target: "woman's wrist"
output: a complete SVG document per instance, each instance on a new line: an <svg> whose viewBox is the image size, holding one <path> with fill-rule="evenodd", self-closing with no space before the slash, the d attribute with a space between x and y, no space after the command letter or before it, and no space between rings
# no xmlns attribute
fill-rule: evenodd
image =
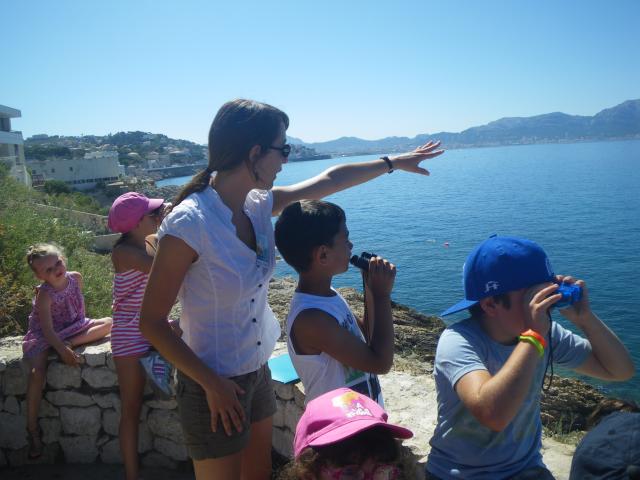
<svg viewBox="0 0 640 480"><path fill-rule="evenodd" d="M206 375L204 382L201 383L202 388L206 391L218 391L220 388L220 381L221 377L211 370L209 368L209 372Z"/></svg>
<svg viewBox="0 0 640 480"><path fill-rule="evenodd" d="M384 163L385 168L386 167L388 175L394 171L394 165L390 157L386 156L381 156L383 157L380 157Z"/></svg>

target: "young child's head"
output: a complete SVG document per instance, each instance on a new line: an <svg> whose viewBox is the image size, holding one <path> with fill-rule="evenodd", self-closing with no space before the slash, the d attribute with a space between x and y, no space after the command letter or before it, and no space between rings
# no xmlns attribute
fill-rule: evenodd
<svg viewBox="0 0 640 480"><path fill-rule="evenodd" d="M345 212L338 206L329 202L317 200L303 200L291 204L284 209L277 221L275 227L275 243L284 260L299 273L307 272L318 263L330 270L331 275L347 270L352 246L349 240Z"/></svg>
<svg viewBox="0 0 640 480"><path fill-rule="evenodd" d="M128 192L116 198L111 207L108 216L108 225L109 229L115 232L126 234L133 231L138 228L144 229L143 234L148 235L156 232L162 219L164 199L150 199L140 193L132 192Z"/></svg>
<svg viewBox="0 0 640 480"><path fill-rule="evenodd" d="M620 412L615 412L606 417L581 440L574 453L570 473L570 480L598 479L613 479L640 480L640 413Z"/></svg>
<svg viewBox="0 0 640 480"><path fill-rule="evenodd" d="M309 402L297 426L294 443L295 461L287 468L285 478L324 479L347 478L378 478L391 479L404 478L408 466L403 463L400 443L395 439L407 439L413 436L411 431L402 427L387 423L387 414L376 402L365 396L346 388L340 388L320 396Z"/></svg>
<svg viewBox="0 0 640 480"><path fill-rule="evenodd" d="M480 317L484 314L480 303L483 299L491 297L507 309L511 308L511 303L517 300L514 293L541 283L554 282L555 278L551 264L544 250L535 242L523 238L500 236L493 235L472 250L463 267L463 279L465 298L441 313L442 317L468 308L472 316Z"/></svg>
<svg viewBox="0 0 640 480"><path fill-rule="evenodd" d="M66 267L63 249L55 244L49 243L39 243L29 247L26 256L26 261L38 279L48 283L54 283L66 274Z"/></svg>

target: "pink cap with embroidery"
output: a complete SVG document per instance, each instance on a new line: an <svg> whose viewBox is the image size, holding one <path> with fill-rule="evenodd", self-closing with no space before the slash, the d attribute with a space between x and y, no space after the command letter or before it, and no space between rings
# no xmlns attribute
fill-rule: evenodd
<svg viewBox="0 0 640 480"><path fill-rule="evenodd" d="M108 225L109 229L115 232L124 233L131 231L136 227L144 215L158 208L164 204L164 199L150 199L140 193L134 192L128 192L116 198L111 207L108 216Z"/></svg>
<svg viewBox="0 0 640 480"><path fill-rule="evenodd" d="M395 425L387 423L388 414L375 401L348 388L340 388L324 394L310 401L307 405L305 411L297 424L294 442L294 454L297 458L306 447L317 447L332 444L348 438L370 428L378 426L388 429L395 438L407 439L412 437L413 433L408 429Z"/></svg>

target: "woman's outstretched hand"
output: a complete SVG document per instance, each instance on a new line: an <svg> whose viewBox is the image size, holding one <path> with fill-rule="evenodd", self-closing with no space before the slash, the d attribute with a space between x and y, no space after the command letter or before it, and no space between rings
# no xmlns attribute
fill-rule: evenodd
<svg viewBox="0 0 640 480"><path fill-rule="evenodd" d="M438 156L445 152L443 149L437 149L440 145L440 141L435 142L431 141L417 148L411 152L406 153L396 156L389 157L394 169L402 170L423 175L428 175L431 173L428 170L419 166L421 161L430 159Z"/></svg>

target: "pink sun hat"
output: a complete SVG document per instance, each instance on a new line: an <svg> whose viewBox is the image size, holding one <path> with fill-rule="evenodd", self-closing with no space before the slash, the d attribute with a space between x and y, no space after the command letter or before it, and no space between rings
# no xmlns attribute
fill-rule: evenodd
<svg viewBox="0 0 640 480"><path fill-rule="evenodd" d="M163 205L164 199L150 199L140 193L134 192L128 192L116 198L109 211L108 218L108 225L109 229L115 232L124 233L131 231L136 227L144 215L158 208Z"/></svg>
<svg viewBox="0 0 640 480"><path fill-rule="evenodd" d="M406 439L411 438L414 434L409 430L400 426L387 423L388 414L375 401L348 388L340 388L324 394L310 401L307 406L297 425L294 441L294 454L296 458L300 455L305 448L323 446L335 443L353 436L365 430L379 426L389 430L395 438Z"/></svg>

